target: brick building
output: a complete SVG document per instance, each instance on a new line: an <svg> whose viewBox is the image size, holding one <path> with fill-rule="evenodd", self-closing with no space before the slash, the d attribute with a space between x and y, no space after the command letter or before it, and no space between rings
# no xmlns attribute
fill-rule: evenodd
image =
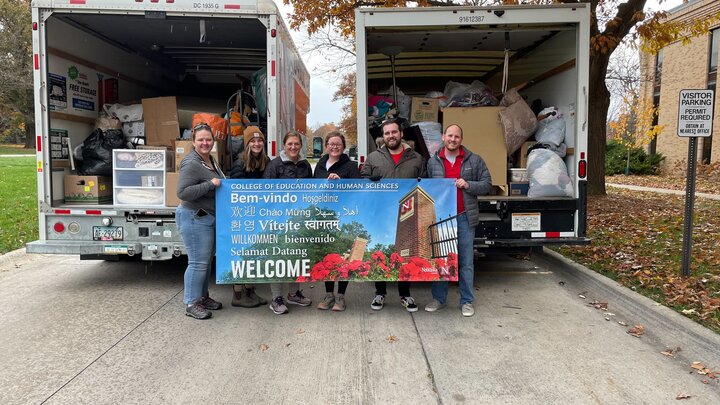
<svg viewBox="0 0 720 405"><path fill-rule="evenodd" d="M421 257L427 259L432 258L432 253L430 231L430 226L436 222L435 204L434 199L418 186L400 199L398 210L398 219L395 246L396 251L403 257ZM437 232L437 228L433 227L434 232Z"/></svg>
<svg viewBox="0 0 720 405"><path fill-rule="evenodd" d="M698 162L707 163L720 161L720 95L716 89L718 64L718 55L720 44L720 22L716 21L710 28L708 34L692 38L688 44L683 44L680 40L668 44L655 55L645 54L641 55L641 77L646 78L640 92L645 100L652 100L653 104L659 107L657 123L664 126L662 132L650 146L650 153L659 152L666 158L661 168L664 172L671 171L676 162L687 160L688 148L688 139L677 135L679 91L685 89L715 89L715 107L713 121L713 136L706 138L698 138ZM669 20L690 21L720 15L720 0L691 0L669 11Z"/></svg>

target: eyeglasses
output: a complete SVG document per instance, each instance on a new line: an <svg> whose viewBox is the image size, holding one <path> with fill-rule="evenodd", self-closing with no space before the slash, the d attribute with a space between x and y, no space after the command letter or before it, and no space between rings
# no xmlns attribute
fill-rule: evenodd
<svg viewBox="0 0 720 405"><path fill-rule="evenodd" d="M212 128L206 123L202 122L193 127L193 132L195 132L201 130L208 130L212 132Z"/></svg>
<svg viewBox="0 0 720 405"><path fill-rule="evenodd" d="M329 148L341 148L343 145L339 143L328 143L327 146Z"/></svg>

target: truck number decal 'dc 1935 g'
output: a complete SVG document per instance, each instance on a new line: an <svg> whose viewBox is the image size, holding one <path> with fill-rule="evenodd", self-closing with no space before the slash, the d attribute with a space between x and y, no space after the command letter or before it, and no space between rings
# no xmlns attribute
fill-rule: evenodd
<svg viewBox="0 0 720 405"><path fill-rule="evenodd" d="M220 9L220 4L218 3L198 2L194 2L193 4L193 8L196 9Z"/></svg>

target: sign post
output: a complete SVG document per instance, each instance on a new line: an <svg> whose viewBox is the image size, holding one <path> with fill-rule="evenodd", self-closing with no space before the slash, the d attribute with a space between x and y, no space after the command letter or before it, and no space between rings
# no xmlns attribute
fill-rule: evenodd
<svg viewBox="0 0 720 405"><path fill-rule="evenodd" d="M677 133L679 137L689 137L687 178L686 179L685 212L683 235L683 244L682 275L687 277L690 273L690 265L692 245L692 237L694 202L696 174L697 142L698 137L710 137L712 134L713 122L714 90L704 89L686 89L679 92L678 128Z"/></svg>

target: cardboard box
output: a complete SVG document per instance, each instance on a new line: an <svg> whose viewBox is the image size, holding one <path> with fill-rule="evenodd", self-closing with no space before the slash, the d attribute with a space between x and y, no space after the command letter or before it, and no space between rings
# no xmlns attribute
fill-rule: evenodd
<svg viewBox="0 0 720 405"><path fill-rule="evenodd" d="M65 204L112 204L113 196L112 177L94 176L64 175L64 192Z"/></svg>
<svg viewBox="0 0 720 405"><path fill-rule="evenodd" d="M536 143L536 141L527 141L522 144L522 145L520 149L519 166L521 168L526 168L527 166L527 159L528 149Z"/></svg>
<svg viewBox="0 0 720 405"><path fill-rule="evenodd" d="M451 124L458 124L463 130L463 145L473 152L481 156L487 165L491 175L493 186L507 186L507 151L502 128L498 113L505 107L460 107L443 109L443 129Z"/></svg>
<svg viewBox="0 0 720 405"><path fill-rule="evenodd" d="M508 183L509 189L509 196L527 196L529 187L529 182L525 181L526 182L512 182Z"/></svg>
<svg viewBox="0 0 720 405"><path fill-rule="evenodd" d="M160 97L156 98L142 98L145 140L147 145L158 146L165 146L169 148L173 148L173 140L177 139L180 135L176 102L175 97Z"/></svg>
<svg viewBox="0 0 720 405"><path fill-rule="evenodd" d="M439 99L427 98L413 97L411 103L410 122L419 122L428 121L437 122L438 120Z"/></svg>
<svg viewBox="0 0 720 405"><path fill-rule="evenodd" d="M181 200L177 197L177 184L179 176L179 173L176 172L172 173L166 173L165 182L165 206L170 207L177 207L180 203Z"/></svg>
<svg viewBox="0 0 720 405"><path fill-rule="evenodd" d="M179 172L182 159L193 150L192 140L174 140L175 167L175 171ZM224 164L225 160L226 141L222 140L216 140L213 148L211 154L218 162L223 169L227 169Z"/></svg>

